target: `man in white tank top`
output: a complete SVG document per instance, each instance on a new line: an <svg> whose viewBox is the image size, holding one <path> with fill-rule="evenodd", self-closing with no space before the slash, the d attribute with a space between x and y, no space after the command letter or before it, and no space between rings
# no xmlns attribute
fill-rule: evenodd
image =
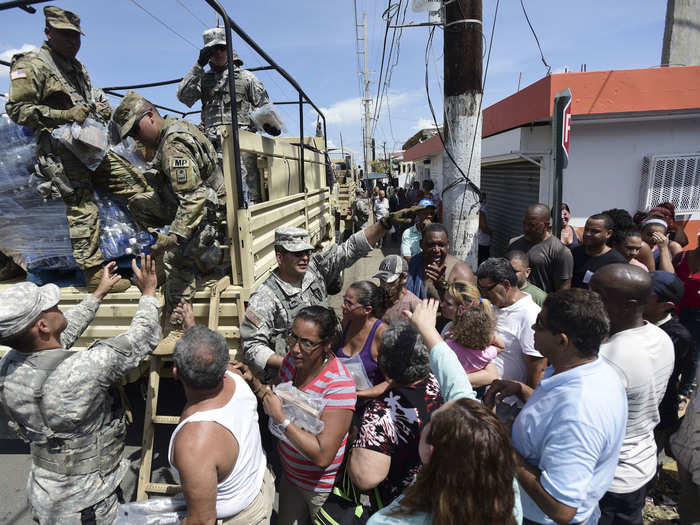
<svg viewBox="0 0 700 525"><path fill-rule="evenodd" d="M183 385L187 400L181 416L181 421L172 435L169 448L169 461L180 480L187 505L187 518L181 523L215 523L219 518L227 525L269 524L274 500L274 477L267 467L267 461L261 445L257 409L257 398L240 375L227 369L229 361L229 350L223 336L202 326L194 326L190 306L184 308L186 323L189 327L175 346L173 374Z"/></svg>

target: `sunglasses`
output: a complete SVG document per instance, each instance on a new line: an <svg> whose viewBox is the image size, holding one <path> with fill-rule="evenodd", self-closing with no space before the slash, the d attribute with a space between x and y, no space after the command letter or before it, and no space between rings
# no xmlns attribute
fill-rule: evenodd
<svg viewBox="0 0 700 525"><path fill-rule="evenodd" d="M501 283L496 283L490 286L484 286L480 284L477 281L477 287L482 295L489 292L493 289Z"/></svg>
<svg viewBox="0 0 700 525"><path fill-rule="evenodd" d="M134 122L128 135L134 137L138 135L139 131L140 121L151 111L148 111L144 113Z"/></svg>
<svg viewBox="0 0 700 525"><path fill-rule="evenodd" d="M304 257L311 256L312 252L312 250L305 250L292 252L290 251L284 250L284 253L300 258Z"/></svg>

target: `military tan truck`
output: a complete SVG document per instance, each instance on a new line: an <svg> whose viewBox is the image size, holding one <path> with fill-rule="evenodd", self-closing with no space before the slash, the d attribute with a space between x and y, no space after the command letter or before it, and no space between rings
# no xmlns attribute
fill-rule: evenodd
<svg viewBox="0 0 700 525"><path fill-rule="evenodd" d="M341 153L341 157L335 156L331 156L330 161L333 167L335 175L336 183L333 194L336 226L340 238L343 239L343 234L346 230L352 232L352 204L355 199L358 186L357 176L353 164L353 159L351 153Z"/></svg>
<svg viewBox="0 0 700 525"><path fill-rule="evenodd" d="M304 111L300 110L299 136L273 138L238 129L235 123L236 111L234 107L234 125L222 126L223 169L226 187L225 245L228 250L231 266L229 274L216 282L202 283L194 295L193 306L196 322L219 332L228 340L232 358L240 359L240 323L249 296L277 265L273 244L275 228L288 226L301 227L309 231L312 244L325 248L335 241L335 221L331 205L331 190L326 183L327 149L325 137L303 137ZM170 370L169 355L153 355L140 369L132 372L127 380L135 381L147 373L147 394L137 499L142 500L153 494L170 494L179 490L177 486L151 482L151 468L156 425L176 425L180 418L157 414L160 380ZM140 292L133 286L124 292L108 294L102 303L93 322L76 342L73 349L79 351L86 349L93 340L116 336L127 330L137 309ZM232 67L232 32L236 33L268 64L255 69L276 70L298 92L298 106L311 105L322 117L325 136L325 118L292 77L261 49L227 14L216 1L206 0L223 20L227 35L230 81L235 82ZM241 189L241 172L238 163L239 151L257 154L264 201L246 206ZM83 300L88 292L85 288L65 287L61 289L60 308L65 311ZM105 92L117 96L129 89L143 90L151 86L178 83L180 79L171 81L105 88ZM0 358L8 349L0 347ZM0 283L0 290L12 283ZM231 84L229 92L236 92Z"/></svg>

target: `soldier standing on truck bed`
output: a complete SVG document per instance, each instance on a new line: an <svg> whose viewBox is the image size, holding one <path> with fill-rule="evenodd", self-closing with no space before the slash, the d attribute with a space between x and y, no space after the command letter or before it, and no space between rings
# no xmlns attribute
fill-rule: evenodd
<svg viewBox="0 0 700 525"><path fill-rule="evenodd" d="M203 31L204 46L201 50L197 62L181 81L177 90L177 98L190 108L197 100L202 100L201 119L205 133L221 156L221 138L219 134L219 126L232 124L228 75L226 41L224 28L213 28ZM253 132L258 131L250 115L251 111L270 102L267 92L262 82L250 71L240 68L243 62L234 50L233 55L238 128ZM246 203L261 202L260 182L257 166L257 155L243 152L241 158L242 183ZM280 134L280 130L266 125L264 130L271 135L276 136ZM204 67L208 62L210 69L205 72Z"/></svg>
<svg viewBox="0 0 700 525"><path fill-rule="evenodd" d="M51 131L60 125L74 123L82 124L88 117L106 125L113 111L102 90L92 87L88 74L82 63L75 58L80 48L82 34L79 15L53 6L44 7L47 41L37 50L14 55L11 64L9 101L5 104L8 115L16 123L33 129L37 137L39 160L39 176L49 182L66 203L69 232L74 260L85 272L89 289L94 289L100 281L104 259L99 247L99 218L98 209L93 197L93 186L99 186L127 200L138 193L146 191L147 186L140 172L130 164L112 152L108 152L99 166L92 172L64 146L51 137ZM128 281L120 281L115 291L122 291L129 286Z"/></svg>
<svg viewBox="0 0 700 525"><path fill-rule="evenodd" d="M269 380L276 376L287 350L286 337L298 311L305 306L314 305L328 306L327 286L335 280L340 272L367 254L393 225L411 221L404 218L417 210L409 208L388 215L376 223L356 233L341 245L334 245L325 251L313 255L308 232L300 228L280 228L275 231L275 251L278 267L252 294L240 330L243 351L246 361L265 371L265 378Z"/></svg>
<svg viewBox="0 0 700 525"><path fill-rule="evenodd" d="M60 525L84 523L112 524L116 520L119 486L131 463L123 457L126 429L123 411L112 386L129 370L137 366L157 345L161 333L158 311L161 302L155 297L157 282L154 265L148 257L142 255L140 270L133 261L134 280L142 295L129 329L125 334L94 343L86 350L72 353L68 350L93 320L102 299L120 281L113 262L108 265L95 292L64 315L59 309L60 289L54 284L39 286L29 282L16 284L0 292L0 343L12 348L0 363L0 401L13 428L30 446L32 461L28 485L28 496L34 519L42 525Z"/></svg>
<svg viewBox="0 0 700 525"><path fill-rule="evenodd" d="M155 152L146 175L155 191L137 196L130 204L130 209L139 222L162 227L161 218L166 215L169 221L169 234L159 234L151 251L156 255L162 252L166 279L164 284L167 330L173 330L180 325L169 317L181 300L190 302L196 286L196 278L212 274L224 262L224 253L218 242L218 208L223 204L225 193L224 183L213 146L197 127L185 119L163 118L153 104L135 92L129 91L116 109L113 119L121 128L122 139L130 135ZM180 332L175 332L163 344L174 344Z"/></svg>

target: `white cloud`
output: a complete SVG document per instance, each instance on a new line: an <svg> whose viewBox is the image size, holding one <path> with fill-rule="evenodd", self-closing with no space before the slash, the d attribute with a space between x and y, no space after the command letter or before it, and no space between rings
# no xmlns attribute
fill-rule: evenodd
<svg viewBox="0 0 700 525"><path fill-rule="evenodd" d="M343 125L352 124L360 124L364 110L361 97L353 97L353 98L342 100L329 107L324 107L320 108L326 118L327 124ZM408 105L415 102L416 98L423 96L419 90L418 92L390 92L384 95L385 100L388 99L392 112L397 108ZM382 119L386 113L386 102L383 103L382 110ZM372 115L374 111L374 98L370 108Z"/></svg>
<svg viewBox="0 0 700 525"><path fill-rule="evenodd" d="M24 44L18 49L10 49L0 52L0 60L10 62L13 55L33 50L37 48L35 45L29 44ZM0 78L5 78L9 76L9 68L5 66L0 65Z"/></svg>
<svg viewBox="0 0 700 525"><path fill-rule="evenodd" d="M321 110L325 116L327 124L335 124L339 125L359 123L362 116L363 107L362 106L362 100L359 96L353 98L340 101L327 108L321 108Z"/></svg>
<svg viewBox="0 0 700 525"><path fill-rule="evenodd" d="M434 120L425 118L419 118L416 124L411 127L411 130L418 131L422 129L434 129L436 128Z"/></svg>

